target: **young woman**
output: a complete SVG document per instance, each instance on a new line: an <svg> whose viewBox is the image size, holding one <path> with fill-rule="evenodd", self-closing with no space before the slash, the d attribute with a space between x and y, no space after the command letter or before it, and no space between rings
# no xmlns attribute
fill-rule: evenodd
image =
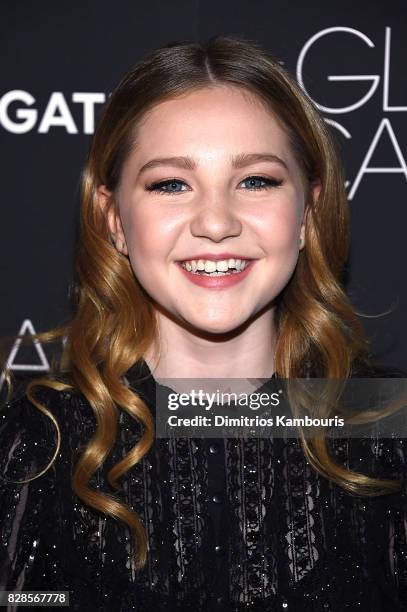
<svg viewBox="0 0 407 612"><path fill-rule="evenodd" d="M2 531L1 588L7 590L70 591L70 609L115 611L222 610L303 611L404 610L407 606L407 554L403 440L328 441L324 438L154 439L155 399L160 378L341 378L386 375L370 363L369 348L356 314L342 287L340 278L349 247L348 208L342 171L327 125L290 75L254 43L219 36L205 45L178 43L156 50L127 74L110 97L96 131L84 173L74 318L68 324L38 337L43 340L66 338L61 365L48 377L31 381L24 397L14 398L2 411Z"/></svg>

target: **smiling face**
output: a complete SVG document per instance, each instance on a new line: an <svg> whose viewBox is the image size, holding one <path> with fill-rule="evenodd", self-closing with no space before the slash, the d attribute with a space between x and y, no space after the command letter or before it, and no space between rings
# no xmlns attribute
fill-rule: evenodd
<svg viewBox="0 0 407 612"><path fill-rule="evenodd" d="M111 232L115 234L118 246L128 256L138 281L159 306L160 313L202 332L223 333L232 331L248 321L261 311L272 321L272 302L285 287L293 273L303 242L306 207L304 181L284 130L273 114L251 94L230 86L216 86L198 90L158 104L147 114L137 128L136 143L124 165L116 197L120 215L112 210L108 217ZM213 267L210 259L227 261L231 268L225 273L225 263L218 265L223 274L208 276ZM251 260L244 271L240 271L236 259ZM108 194L102 186L100 192L102 201Z"/></svg>

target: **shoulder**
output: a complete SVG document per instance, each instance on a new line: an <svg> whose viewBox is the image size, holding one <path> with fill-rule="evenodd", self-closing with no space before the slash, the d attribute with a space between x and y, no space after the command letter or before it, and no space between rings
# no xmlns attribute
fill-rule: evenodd
<svg viewBox="0 0 407 612"><path fill-rule="evenodd" d="M330 441L330 449L337 459L350 470L361 473L366 476L400 481L401 492L388 493L390 499L397 499L405 504L407 465L407 439L403 436L406 411L403 405L395 412L387 410L387 406L401 394L402 399L406 392L407 372L397 367L373 361L356 361L353 366L348 389L349 408L363 414L362 408L372 407L378 416L365 423Z"/></svg>
<svg viewBox="0 0 407 612"><path fill-rule="evenodd" d="M375 360L371 360L367 361L363 360L356 360L352 367L351 378L407 378L407 371L392 365L386 365Z"/></svg>
<svg viewBox="0 0 407 612"><path fill-rule="evenodd" d="M25 378L19 380L16 388L11 397L8 401L3 401L0 406L0 421L3 426L11 427L16 426L31 427L35 430L42 427L45 419L49 420L49 418L44 412L46 412L56 418L74 418L79 411L84 418L92 414L92 411L88 401L82 393L75 389L68 388L59 390L50 386L42 384L32 387L30 394L34 400L44 408L44 411L32 402L27 392L29 383L36 378ZM57 382L63 382L60 378Z"/></svg>
<svg viewBox="0 0 407 612"><path fill-rule="evenodd" d="M64 448L72 447L71 441L77 438L80 442L86 436L90 436L95 428L95 420L92 409L84 396L77 391L65 390L60 391L41 385L32 389L32 396L41 407L37 407L27 395L26 390L29 380L21 381L18 388L9 400L2 403L0 407L0 434L1 438L0 461L0 473L11 479L20 479L27 476L26 469L35 474L35 466L46 466L54 454L58 440L58 428Z"/></svg>

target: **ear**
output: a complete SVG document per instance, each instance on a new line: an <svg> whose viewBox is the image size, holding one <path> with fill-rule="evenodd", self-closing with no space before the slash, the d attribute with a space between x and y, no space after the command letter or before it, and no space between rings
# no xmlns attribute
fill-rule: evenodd
<svg viewBox="0 0 407 612"><path fill-rule="evenodd" d="M107 222L112 241L118 251L127 256L128 254L128 249L119 213L118 209L113 201L113 194L103 185L98 188L98 203L103 213L106 217Z"/></svg>
<svg viewBox="0 0 407 612"><path fill-rule="evenodd" d="M311 206L318 200L322 187L320 181L315 181L310 185L308 198L305 204L303 216L301 224L300 235L300 250L304 249L305 243L305 233L308 214Z"/></svg>

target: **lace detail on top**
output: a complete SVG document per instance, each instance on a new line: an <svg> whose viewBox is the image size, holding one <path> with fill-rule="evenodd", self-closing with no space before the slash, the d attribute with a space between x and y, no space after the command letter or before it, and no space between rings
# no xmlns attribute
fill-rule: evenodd
<svg viewBox="0 0 407 612"><path fill-rule="evenodd" d="M240 612L244 610L320 612L407 610L407 567L406 456L405 440L332 440L331 451L338 463L366 474L403 480L402 492L373 498L353 496L318 474L307 462L298 439L156 439L150 451L120 479L121 491L113 491L105 478L109 470L132 449L142 434L141 425L121 410L118 439L110 456L90 481L93 488L116 496L138 513L147 531L149 544L146 567L137 572L134 566L134 543L126 525L85 505L72 491L71 476L76 454L82 450L96 429L95 417L86 399L81 394L40 390L37 398L53 412L61 428L62 442L56 462L42 477L21 485L1 480L0 521L1 525L0 588L6 590L70 590L70 609L77 611L123 612L216 611ZM56 435L53 424L23 397L3 407L0 414L2 449L0 453L1 473L17 481L34 475L45 467L54 453ZM155 419L155 382L145 367L127 374L130 386L146 400Z"/></svg>

